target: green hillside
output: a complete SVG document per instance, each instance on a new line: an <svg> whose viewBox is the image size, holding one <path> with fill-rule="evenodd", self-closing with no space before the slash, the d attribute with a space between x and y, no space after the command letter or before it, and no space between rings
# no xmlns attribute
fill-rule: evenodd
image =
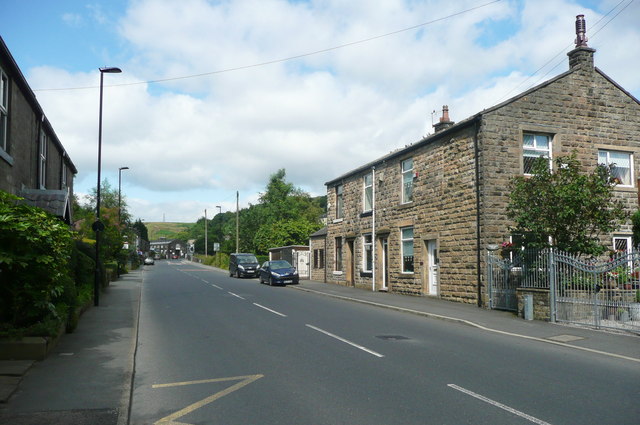
<svg viewBox="0 0 640 425"><path fill-rule="evenodd" d="M149 239L153 241L159 239L163 237L169 239L173 239L177 238L180 233L187 231L195 224L193 223L183 223L161 222L148 222L143 224L147 227Z"/></svg>

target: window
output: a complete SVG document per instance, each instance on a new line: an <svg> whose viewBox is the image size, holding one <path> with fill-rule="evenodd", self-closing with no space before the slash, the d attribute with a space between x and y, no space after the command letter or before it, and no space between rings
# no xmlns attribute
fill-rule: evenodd
<svg viewBox="0 0 640 425"><path fill-rule="evenodd" d="M7 75L0 68L0 149L1 149L8 153L9 149L8 136L8 115L9 93L9 81Z"/></svg>
<svg viewBox="0 0 640 425"><path fill-rule="evenodd" d="M343 238L339 237L335 239L335 253L334 270L337 271L342 271L342 239Z"/></svg>
<svg viewBox="0 0 640 425"><path fill-rule="evenodd" d="M371 173L364 176L363 181L363 186L364 198L363 207L364 205L363 211L371 211L373 208L373 174Z"/></svg>
<svg viewBox="0 0 640 425"><path fill-rule="evenodd" d="M402 161L401 165L402 179L402 203L407 203L412 202L413 174L413 159L411 158L406 160Z"/></svg>
<svg viewBox="0 0 640 425"><path fill-rule="evenodd" d="M401 237L402 259L402 273L414 273L414 261L413 238L413 228L411 227L401 229Z"/></svg>
<svg viewBox="0 0 640 425"><path fill-rule="evenodd" d="M315 249L314 252L314 260L313 264L315 269L320 269L324 268L324 249Z"/></svg>
<svg viewBox="0 0 640 425"><path fill-rule="evenodd" d="M343 185L338 185L336 188L336 219L340 219L343 218Z"/></svg>
<svg viewBox="0 0 640 425"><path fill-rule="evenodd" d="M47 150L47 145L48 139L44 131L41 131L40 137L39 156L39 164L38 168L39 182L40 189L46 189L46 172Z"/></svg>
<svg viewBox="0 0 640 425"><path fill-rule="evenodd" d="M67 188L67 166L65 162L64 163L64 158L63 156L62 160L61 181L61 188L63 189Z"/></svg>
<svg viewBox="0 0 640 425"><path fill-rule="evenodd" d="M619 185L624 186L633 186L633 182L632 169L633 159L630 153L616 151L600 150L598 152L598 163L607 166L611 166L612 177L616 180Z"/></svg>
<svg viewBox="0 0 640 425"><path fill-rule="evenodd" d="M632 250L632 236L621 235L621 236L613 236L614 251L617 253L626 254L630 254Z"/></svg>
<svg viewBox="0 0 640 425"><path fill-rule="evenodd" d="M524 174L532 174L535 161L541 157L549 159L549 169L551 169L551 136L542 134L525 133L523 139L523 168Z"/></svg>
<svg viewBox="0 0 640 425"><path fill-rule="evenodd" d="M373 265L373 253L372 234L367 234L363 236L363 272L371 272Z"/></svg>

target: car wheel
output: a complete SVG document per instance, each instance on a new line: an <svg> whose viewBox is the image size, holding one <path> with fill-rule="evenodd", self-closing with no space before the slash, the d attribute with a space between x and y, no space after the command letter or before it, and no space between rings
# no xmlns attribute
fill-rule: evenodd
<svg viewBox="0 0 640 425"><path fill-rule="evenodd" d="M273 277L270 276L269 279L269 286L273 286L274 282L273 281Z"/></svg>
<svg viewBox="0 0 640 425"><path fill-rule="evenodd" d="M238 269L236 272L236 278L240 279L239 278L241 277L240 272Z"/></svg>

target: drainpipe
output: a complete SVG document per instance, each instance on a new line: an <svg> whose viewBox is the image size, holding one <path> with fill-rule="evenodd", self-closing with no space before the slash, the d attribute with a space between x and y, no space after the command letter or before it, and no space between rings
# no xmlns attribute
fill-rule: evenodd
<svg viewBox="0 0 640 425"><path fill-rule="evenodd" d="M479 117L477 117L474 122L474 149L475 171L475 181L476 203L476 247L477 255L476 253L477 271L477 303L478 307L483 307L482 297L481 280L481 235L480 220L481 216L480 209L481 202L480 201L480 184L479 180L480 176L479 155L478 136L478 123Z"/></svg>
<svg viewBox="0 0 640 425"><path fill-rule="evenodd" d="M372 166L372 249L372 291L376 291L376 279L375 281L376 273L376 247L375 224L375 217L376 219L375 208L375 166Z"/></svg>

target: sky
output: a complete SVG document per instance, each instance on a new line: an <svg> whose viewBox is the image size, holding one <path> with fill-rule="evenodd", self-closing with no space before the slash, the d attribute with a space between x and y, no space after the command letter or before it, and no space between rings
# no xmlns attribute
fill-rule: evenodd
<svg viewBox="0 0 640 425"><path fill-rule="evenodd" d="M326 195L325 182L432 133L444 105L448 105L450 118L456 122L508 99L569 69L566 53L574 48L576 15L585 14L589 47L596 48L595 65L634 96L640 99L640 0L283 0L1 0L0 33L79 172L74 179L74 192L81 197L96 187L100 67L120 67L122 74L104 74L102 149L102 176L114 189L118 187L118 169L122 166L122 194L132 218L150 222L194 222L205 215L236 210L236 192L241 208L257 203L271 175L284 168L287 180L313 196Z"/></svg>

